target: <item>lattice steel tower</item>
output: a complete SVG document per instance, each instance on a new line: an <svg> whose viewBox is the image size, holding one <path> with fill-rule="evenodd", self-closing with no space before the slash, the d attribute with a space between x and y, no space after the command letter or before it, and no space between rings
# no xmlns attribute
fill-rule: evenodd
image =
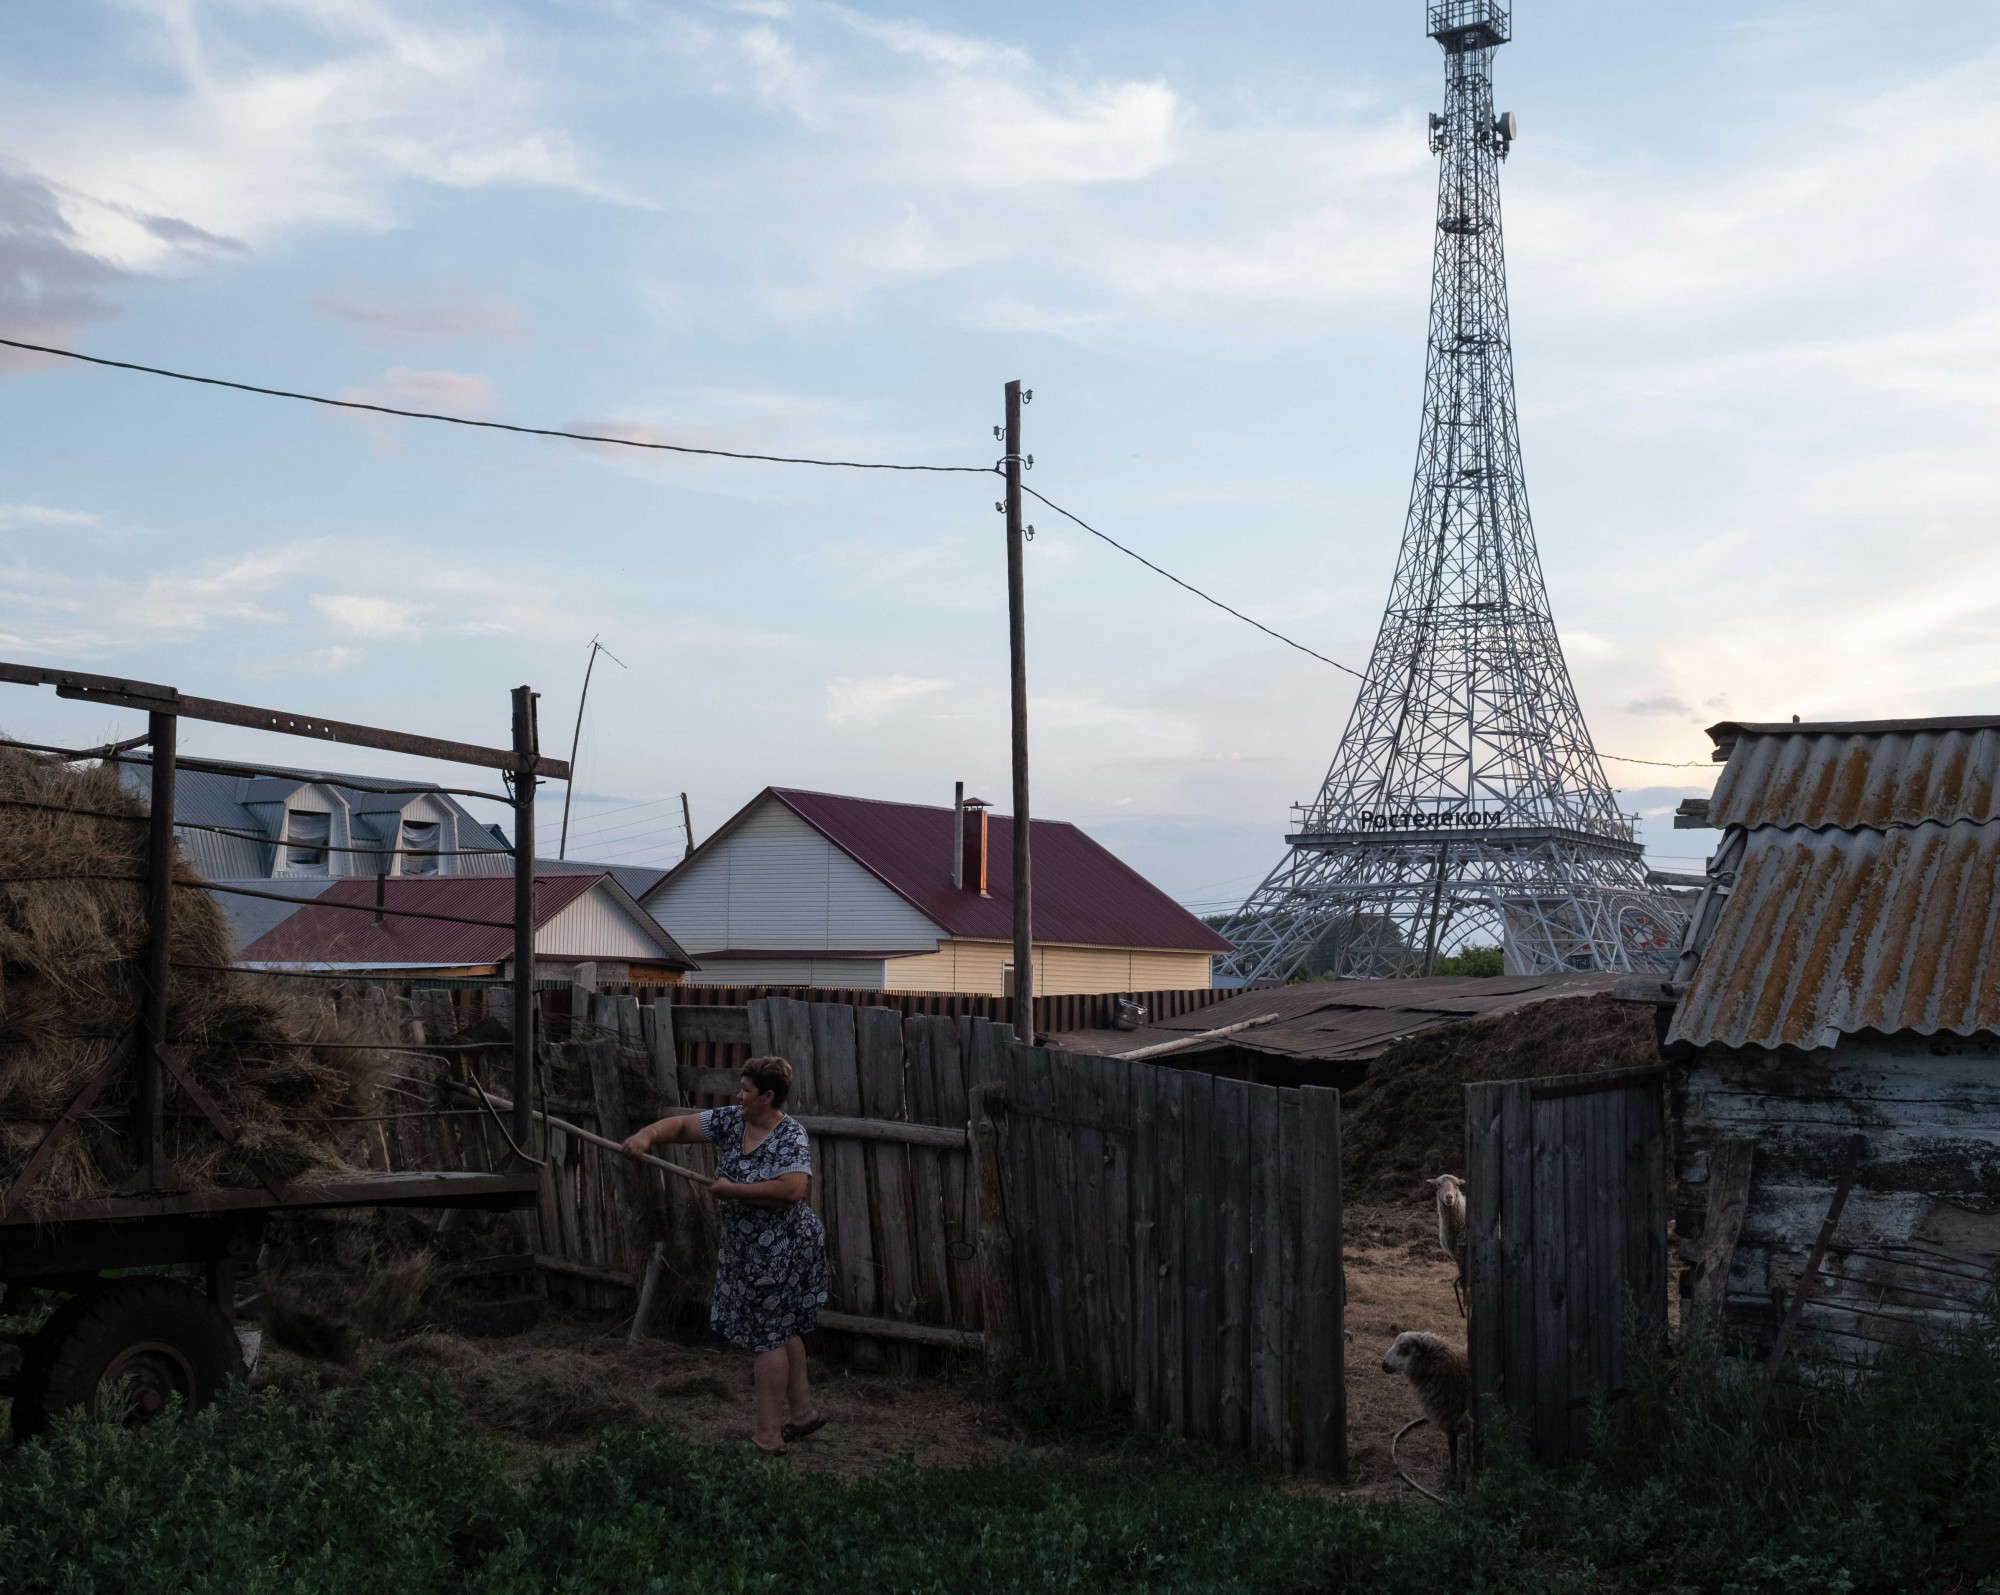
<svg viewBox="0 0 2000 1595"><path fill-rule="evenodd" d="M1446 110L1430 118L1430 145L1441 161L1423 423L1407 520L1389 603L1351 716L1318 798L1296 808L1290 853L1222 930L1237 946L1217 974L1229 983L1283 981L1309 960L1350 977L1428 973L1439 953L1477 940L1501 943L1509 972L1622 969L1670 964L1682 921L1672 901L1648 888L1633 817L1620 814L1581 714L1549 608L1530 520L1517 432L1498 179L1514 135L1513 115L1494 116L1490 72L1493 51L1511 35L1508 0L1429 0L1429 31L1445 52Z"/></svg>

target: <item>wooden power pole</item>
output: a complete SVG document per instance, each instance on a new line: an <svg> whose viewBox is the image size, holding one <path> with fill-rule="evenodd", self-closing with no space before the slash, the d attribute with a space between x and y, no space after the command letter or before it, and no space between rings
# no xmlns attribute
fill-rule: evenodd
<svg viewBox="0 0 2000 1595"><path fill-rule="evenodd" d="M1024 594L1021 406L1031 397L1017 379L1005 385L1005 450L1007 566L1009 610L1013 809L1014 982L1014 1027L1018 1041L1034 1043L1029 761L1028 757Z"/></svg>

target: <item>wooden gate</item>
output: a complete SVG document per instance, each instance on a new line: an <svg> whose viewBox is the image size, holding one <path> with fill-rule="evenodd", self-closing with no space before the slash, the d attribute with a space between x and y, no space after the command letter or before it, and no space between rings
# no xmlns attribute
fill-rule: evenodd
<svg viewBox="0 0 2000 1595"><path fill-rule="evenodd" d="M1587 1450L1592 1400L1600 1395L1614 1411L1629 1398L1628 1308L1641 1338L1664 1334L1667 1302L1664 1071L1655 1067L1465 1086L1469 1296L1468 1339L1477 1414L1487 1413L1490 1401L1510 1414L1529 1453L1554 1463Z"/></svg>
<svg viewBox="0 0 2000 1595"><path fill-rule="evenodd" d="M971 1025L971 1076L1005 1088L985 1093L985 1105L999 1130L998 1182L1010 1256L1014 1337L1020 1354L1091 1386L1106 1404L1140 1421L1290 1471L1342 1477L1346 1468L1338 1092L1320 1088L1284 1089L1128 1061L1021 1046L1002 1028L976 1019Z"/></svg>

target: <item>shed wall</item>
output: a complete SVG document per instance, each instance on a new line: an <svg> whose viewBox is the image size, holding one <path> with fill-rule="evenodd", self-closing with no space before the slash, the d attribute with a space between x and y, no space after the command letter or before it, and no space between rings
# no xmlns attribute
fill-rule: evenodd
<svg viewBox="0 0 2000 1595"><path fill-rule="evenodd" d="M1860 1170L1801 1325L1802 1339L1841 1363L1859 1366L1908 1335L1962 1323L1983 1297L1990 1272L2000 1260L2000 1039L1862 1035L1819 1050L1706 1047L1696 1058L1677 1097L1680 1249L1688 1263L1700 1256L1719 1141L1739 1138L1755 1142L1750 1191L1722 1305L1723 1330L1761 1354L1767 1350L1830 1204L1848 1139L1859 1132L1867 1143Z"/></svg>

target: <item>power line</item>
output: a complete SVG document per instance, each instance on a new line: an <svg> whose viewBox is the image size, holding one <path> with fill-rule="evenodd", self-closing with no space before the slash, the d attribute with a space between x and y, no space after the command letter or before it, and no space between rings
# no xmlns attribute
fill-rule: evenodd
<svg viewBox="0 0 2000 1595"><path fill-rule="evenodd" d="M1024 491L1106 543L1201 599L1286 645L1360 679L1366 679L1362 673L1273 630L1178 577L1099 530L1037 491L1023 484Z"/></svg>
<svg viewBox="0 0 2000 1595"><path fill-rule="evenodd" d="M769 463L784 463L836 468L942 474L1000 474L1000 467L874 462L768 454L656 442L470 418L273 388L85 354L78 351L0 337L0 346L126 371L323 406L509 433L661 452ZM1278 632L1198 588L1108 535L1024 483L1024 491L1074 524L1188 592L1277 641L1361 680L1365 674ZM1641 760L1603 753L1599 756L1622 762L1668 768L1706 768L1704 763Z"/></svg>
<svg viewBox="0 0 2000 1595"><path fill-rule="evenodd" d="M468 418L278 389L93 356L70 350L0 337L0 345L105 367L324 406L517 434L595 443L636 449L754 461L872 470L961 474L995 474L995 467L910 464L783 456L639 440Z"/></svg>
<svg viewBox="0 0 2000 1595"><path fill-rule="evenodd" d="M1598 757L1624 763L1664 768L1689 769L1713 769L1713 761L1660 761L1632 758L1608 753L1600 752Z"/></svg>

